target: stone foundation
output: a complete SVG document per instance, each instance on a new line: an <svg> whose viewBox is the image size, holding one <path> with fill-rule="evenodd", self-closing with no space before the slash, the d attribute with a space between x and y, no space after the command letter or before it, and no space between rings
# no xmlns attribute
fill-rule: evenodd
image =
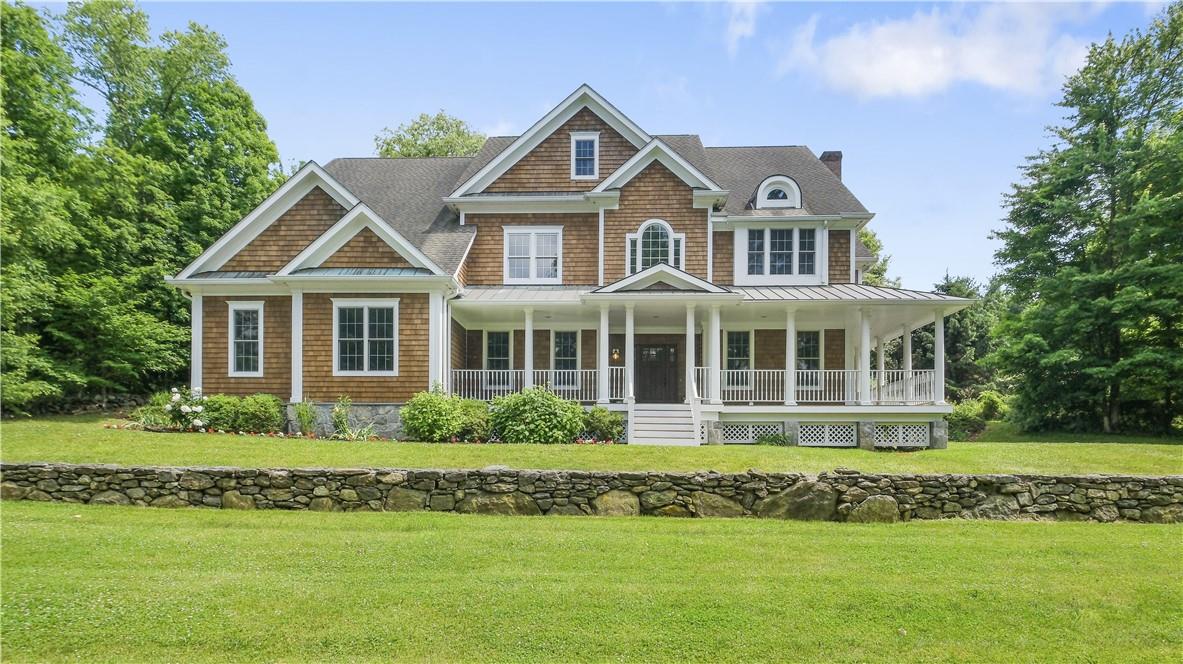
<svg viewBox="0 0 1183 664"><path fill-rule="evenodd" d="M878 522L949 518L1183 522L1183 477L976 475L879 475L840 470L814 477L789 473L722 473L608 472L513 470L495 466L477 470L346 469L247 469L216 467L191 468L22 463L0 463L3 499L148 506L333 511L437 511L520 515L632 515L738 517Z"/></svg>
<svg viewBox="0 0 1183 664"><path fill-rule="evenodd" d="M375 435L384 438L398 438L402 436L400 412L402 404L376 404L352 403L350 411L350 427L358 428L373 424ZM316 435L320 437L331 437L335 432L330 418L334 403L312 403L317 411L317 426ZM289 404L286 408L288 434L300 431L295 417L294 406Z"/></svg>

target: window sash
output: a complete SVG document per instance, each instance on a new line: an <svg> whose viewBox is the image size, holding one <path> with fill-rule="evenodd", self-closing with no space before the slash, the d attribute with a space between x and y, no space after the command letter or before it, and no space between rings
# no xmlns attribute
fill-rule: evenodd
<svg viewBox="0 0 1183 664"><path fill-rule="evenodd" d="M817 270L817 230L813 228L766 228L748 228L747 233L747 274L751 276L782 276L797 275L808 276L815 275Z"/></svg>
<svg viewBox="0 0 1183 664"><path fill-rule="evenodd" d="M575 139L575 175L578 176L590 177L595 176L596 143L596 139Z"/></svg>
<svg viewBox="0 0 1183 664"><path fill-rule="evenodd" d="M663 225L649 224L636 234L629 234L627 238L627 274L632 274L663 263L679 269L683 269L684 235L673 232Z"/></svg>
<svg viewBox="0 0 1183 664"><path fill-rule="evenodd" d="M799 247L797 259L798 265L798 273L811 275L815 273L816 261L816 231L813 229L798 229L798 243Z"/></svg>
<svg viewBox="0 0 1183 664"><path fill-rule="evenodd" d="M345 303L335 304L335 326L336 346L334 350L335 375L397 375L397 346L398 326L397 303L386 303Z"/></svg>
<svg viewBox="0 0 1183 664"><path fill-rule="evenodd" d="M263 306L261 302L233 302L229 303L230 309L228 374L232 376L259 377L263 375Z"/></svg>
<svg viewBox="0 0 1183 664"><path fill-rule="evenodd" d="M526 231L506 231L505 236L506 261L504 278L506 282L516 281L527 282L557 282L561 277L560 270L562 234L559 230L530 230Z"/></svg>
<svg viewBox="0 0 1183 664"><path fill-rule="evenodd" d="M511 341L509 332L486 332L486 341L485 369L495 371L507 371L511 369Z"/></svg>
<svg viewBox="0 0 1183 664"><path fill-rule="evenodd" d="M743 372L741 373L728 373L727 386L746 386L749 381L748 371L751 367L751 331L728 331L726 337L726 369L730 372Z"/></svg>
<svg viewBox="0 0 1183 664"><path fill-rule="evenodd" d="M748 229L748 260L747 273L750 275L764 275L765 250L765 233L766 229Z"/></svg>

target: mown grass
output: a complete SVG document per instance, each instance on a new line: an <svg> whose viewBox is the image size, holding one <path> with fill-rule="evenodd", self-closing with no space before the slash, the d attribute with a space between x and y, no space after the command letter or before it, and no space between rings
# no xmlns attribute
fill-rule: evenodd
<svg viewBox="0 0 1183 664"><path fill-rule="evenodd" d="M221 465L251 467L480 467L497 464L518 468L611 470L694 470L743 471L749 469L816 473L844 466L870 472L926 473L935 472L987 473L1118 473L1162 475L1183 473L1183 446L1180 440L1145 439L1139 444L1128 444L1128 439L1113 438L1113 442L989 442L989 430L982 441L950 444L949 449L908 452L875 452L852 449L786 448L759 446L651 447L633 446L458 445L380 442L360 443L248 437L213 434L169 434L101 428L104 420L96 415L8 421L0 425L0 457L5 461L44 461L154 465Z"/></svg>
<svg viewBox="0 0 1183 664"><path fill-rule="evenodd" d="M504 661L1176 661L1183 645L1177 607L1183 605L1183 582L1178 575L1183 542L1178 526L1119 524L950 521L884 525L661 518L497 517L445 514L337 514L147 509L5 502L2 560L3 653L6 661L352 661L367 660Z"/></svg>

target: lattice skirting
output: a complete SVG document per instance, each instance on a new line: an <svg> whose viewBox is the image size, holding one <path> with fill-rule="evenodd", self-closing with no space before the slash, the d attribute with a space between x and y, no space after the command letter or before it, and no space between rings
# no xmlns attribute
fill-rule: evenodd
<svg viewBox="0 0 1183 664"><path fill-rule="evenodd" d="M929 443L929 426L926 422L918 424L877 424L875 428L874 441L876 447L927 447Z"/></svg>
<svg viewBox="0 0 1183 664"><path fill-rule="evenodd" d="M783 423L776 422L774 423L726 423L722 425L723 440L724 444L735 444L754 443L761 437L766 435L783 434Z"/></svg>
<svg viewBox="0 0 1183 664"><path fill-rule="evenodd" d="M857 426L853 423L801 423L799 429L799 446L828 447L857 447Z"/></svg>

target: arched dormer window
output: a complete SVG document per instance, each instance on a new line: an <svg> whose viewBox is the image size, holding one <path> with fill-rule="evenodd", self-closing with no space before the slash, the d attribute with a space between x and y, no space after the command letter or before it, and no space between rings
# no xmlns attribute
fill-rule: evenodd
<svg viewBox="0 0 1183 664"><path fill-rule="evenodd" d="M665 263L683 270L685 234L675 233L666 221L658 219L651 219L642 224L636 233L627 234L627 270L629 275L661 263Z"/></svg>
<svg viewBox="0 0 1183 664"><path fill-rule="evenodd" d="M756 209L771 208L801 208L801 196L799 187L793 179L782 175L776 175L768 178L763 181L757 191L756 204Z"/></svg>

